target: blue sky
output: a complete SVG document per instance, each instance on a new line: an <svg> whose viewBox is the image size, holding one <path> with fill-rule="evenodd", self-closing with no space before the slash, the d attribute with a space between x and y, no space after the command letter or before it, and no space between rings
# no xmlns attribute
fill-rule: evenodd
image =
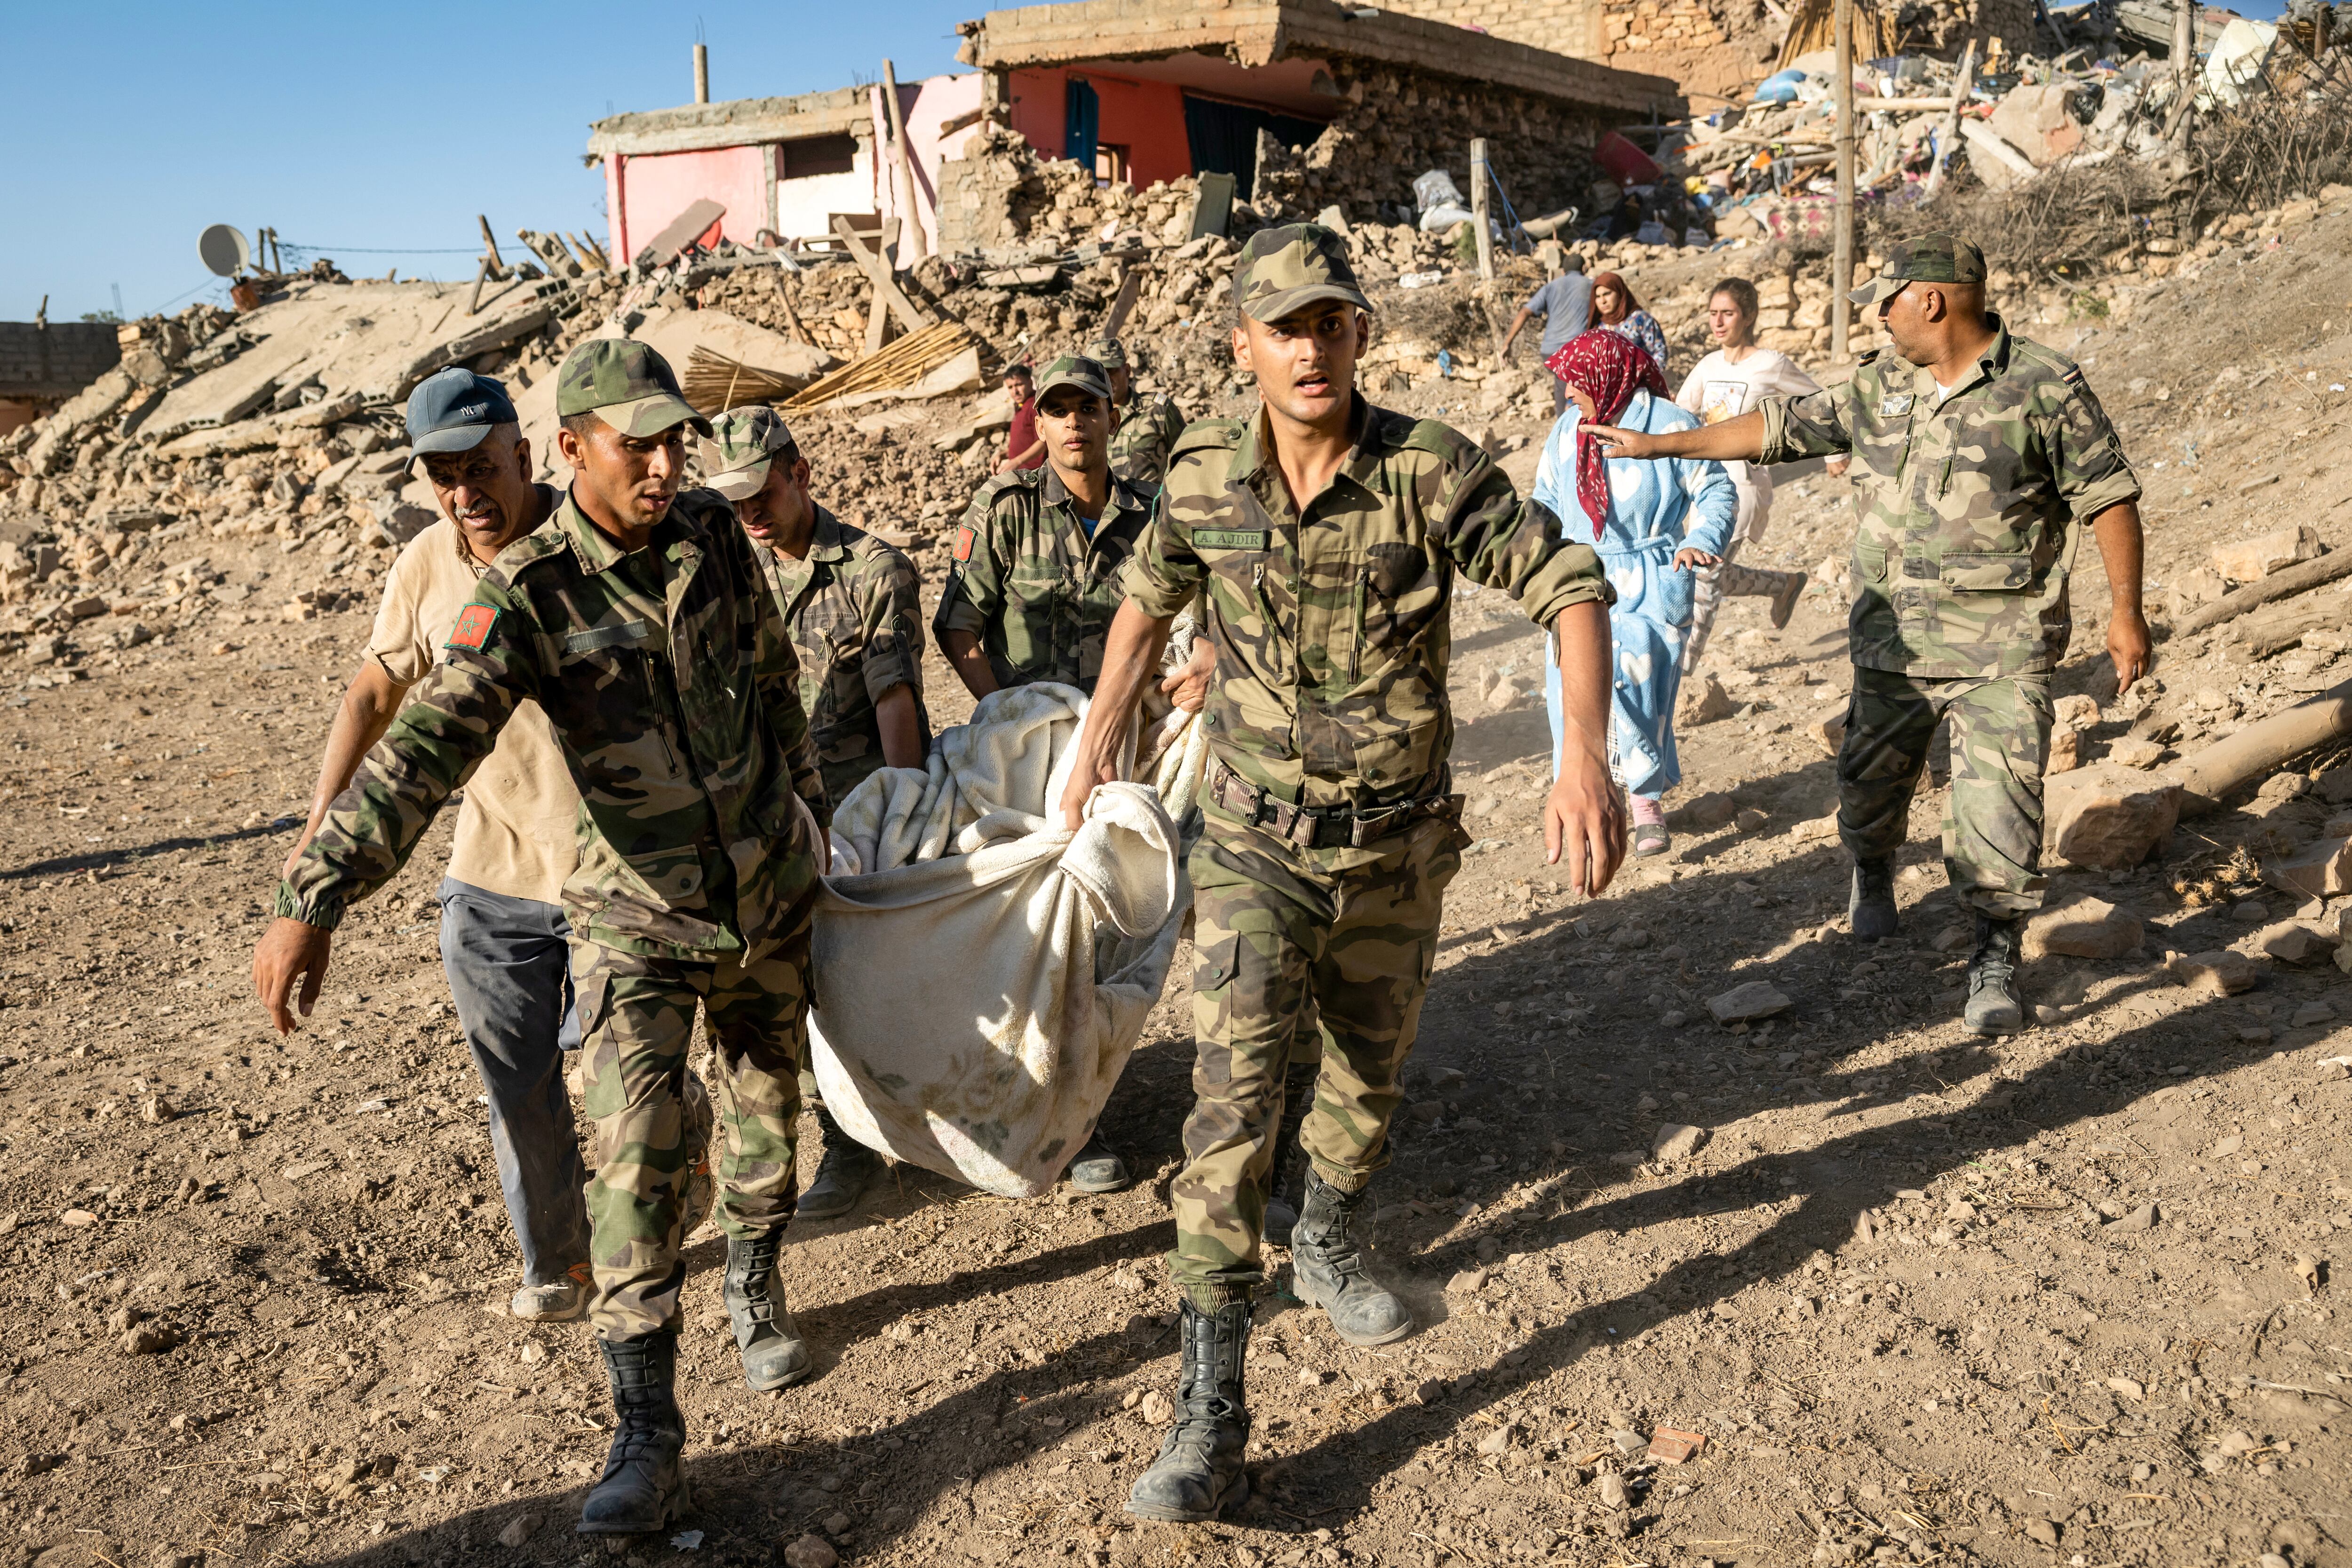
<svg viewBox="0 0 2352 1568"><path fill-rule="evenodd" d="M0 205L12 242L0 248L0 320L30 320L44 293L57 321L113 307L116 285L127 317L221 293L196 257L196 236L210 223L276 226L285 243L322 246L348 273L469 277L479 247L476 213L487 213L502 242L519 226L604 232L602 175L581 165L588 122L609 112L676 105L692 99L691 48L698 30L710 47L713 98L782 95L877 79L887 51L902 79L956 69L954 24L989 9L986 0L890 0L887 5L703 4L676 8L583 0L572 4L261 6L232 4L27 5L10 9L0 115ZM448 247L461 255L371 255L360 249Z"/></svg>

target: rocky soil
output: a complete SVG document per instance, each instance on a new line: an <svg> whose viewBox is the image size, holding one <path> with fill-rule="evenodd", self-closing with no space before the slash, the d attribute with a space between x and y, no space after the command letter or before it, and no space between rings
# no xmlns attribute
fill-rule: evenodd
<svg viewBox="0 0 2352 1568"><path fill-rule="evenodd" d="M1167 1423L1175 1338L1162 1259L1192 1051L1184 957L1106 1124L1145 1179L1118 1197L1006 1203L902 1171L845 1222L799 1227L783 1276L820 1374L775 1397L744 1391L718 1307L719 1240L692 1238L682 1380L698 1510L676 1539L583 1546L570 1526L607 1443L602 1373L583 1327L529 1328L501 1314L516 1270L471 1076L438 970L434 900L446 828L346 927L319 1015L290 1042L270 1037L248 994L247 955L390 552L343 529L211 526L273 515L265 480L240 504L81 552L88 594L131 608L16 628L0 692L0 1290L18 1328L0 1352L0 1541L40 1564L527 1563L1423 1564L1930 1563L2254 1565L2352 1563L2352 1344L2332 1275L2352 1236L2352 984L2326 953L2250 959L2252 989L2224 997L2175 983L2168 954L2239 948L2288 916L2331 927L2338 914L2260 885L2259 865L2322 834L2346 805L2341 755L2323 753L2179 830L2147 867L2053 875L2053 900L2095 894L2138 921L2138 941L2105 959L2050 954L2025 973L2037 1026L2000 1042L1960 1032L1958 923L1934 843L1941 800L1923 792L1901 878L1905 935L1870 949L1845 937L1829 758L1812 731L1842 710L1847 487L1815 475L1788 482L1760 559L1816 570L1817 586L1784 632L1734 600L1710 658L1721 716L1686 730L1675 847L1584 903L1541 864L1541 640L1497 595L1465 592L1455 625L1460 773L1479 841L1449 898L1444 944L1380 1200L1381 1260L1428 1327L1381 1352L1344 1348L1276 1282L1263 1304L1252 1362L1255 1501L1215 1527L1139 1525L1118 1505ZM2214 547L2301 525L2352 546L2338 427L2352 362L2340 215L2088 304L2003 300L2087 366L2143 471L2161 616L2207 598ZM2101 659L2105 577L2086 544L2063 692L2093 700L2078 754L2192 745L2347 675L2328 623L2261 658L2227 628L2159 647L2160 694L2119 705ZM877 473L963 474L929 444L946 415L875 437L824 420L803 435L842 509L917 522ZM1485 429L1524 480L1542 431L1530 383L1501 399L1412 363L1381 369L1383 398ZM1381 292L1392 342L1427 340L1475 306L1460 285ZM1717 256L1634 276L1679 331ZM1778 1013L1720 1025L1708 1002L1759 981L1789 999ZM942 722L966 709L935 658L929 690Z"/></svg>

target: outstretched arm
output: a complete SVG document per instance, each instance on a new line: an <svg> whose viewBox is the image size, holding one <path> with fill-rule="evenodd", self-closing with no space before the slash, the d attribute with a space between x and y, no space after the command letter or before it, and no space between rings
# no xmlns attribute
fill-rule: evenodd
<svg viewBox="0 0 2352 1568"><path fill-rule="evenodd" d="M1607 447L1609 457L1637 458L1685 458L1756 461L1762 456L1766 420L1760 409L1732 419L1684 430L1650 433L1596 424L1584 426Z"/></svg>

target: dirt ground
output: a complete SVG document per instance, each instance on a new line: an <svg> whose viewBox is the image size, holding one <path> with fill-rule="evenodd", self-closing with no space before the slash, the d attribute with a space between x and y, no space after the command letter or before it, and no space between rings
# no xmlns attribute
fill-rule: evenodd
<svg viewBox="0 0 2352 1568"><path fill-rule="evenodd" d="M1381 1264L1427 1326L1387 1350L1347 1349L1276 1282L1252 1346L1254 1500L1227 1523L1139 1525L1119 1505L1159 1439L1175 1371L1166 1194L1190 1091L1186 954L1106 1121L1143 1180L1110 1199L994 1200L912 1170L887 1175L849 1219L796 1227L782 1275L819 1373L772 1397L743 1389L718 1301L719 1239L692 1237L681 1377L698 1510L676 1540L583 1544L571 1527L607 1444L608 1402L584 1326L527 1327L502 1314L517 1269L471 1075L438 968L435 903L446 819L401 878L347 922L317 1017L280 1043L249 998L248 958L333 705L367 632L372 566L344 572L352 608L289 623L278 607L323 570L273 541L187 539L164 556L201 588L151 645L7 671L0 811L0 1290L17 1326L0 1353L0 1540L40 1564L730 1563L1016 1563L1255 1564L2352 1563L2351 1343L2329 1271L2352 1236L2352 1158L2345 1145L2352 985L2333 965L2264 963L2255 990L2217 1001L2169 984L2165 953L2225 945L2290 907L2255 885L2252 857L2313 838L2344 804L2280 785L2183 826L2158 862L2128 873L2055 872L2053 895L2093 889L2147 921L2145 946L2122 959L2039 961L2024 976L2037 1026L1999 1042L1964 1035L1934 790L1922 793L1900 881L1906 934L1872 949L1847 938L1829 756L1807 731L1845 692L1843 590L1823 581L1782 633L1735 600L1709 658L1737 710L1683 735L1684 801L1727 793L1739 812L1581 903L1541 863L1541 640L1499 595L1464 591L1455 624L1458 771L1480 839L1458 882L1379 1207ZM2301 521L2352 546L2340 423L2352 371L2352 225L2332 218L2273 251L2227 254L2101 315L2031 330L2081 358L2143 470L2158 604L2221 542ZM2065 690L2110 705L2084 748L2094 758L2147 711L2174 720L2181 747L2346 677L2309 644L2261 661L2221 633L2162 646L2151 702L2116 705L2100 649L2105 583L2086 543ZM1816 475L1786 485L1762 563L1840 559L1852 526L1846 486ZM1753 1028L1713 1024L1706 997L1769 978L1795 1005ZM1705 1435L1688 1463L1645 1458L1658 1427ZM1663 1123L1703 1130L1685 1158L1652 1156ZM930 689L942 722L963 710L935 657Z"/></svg>

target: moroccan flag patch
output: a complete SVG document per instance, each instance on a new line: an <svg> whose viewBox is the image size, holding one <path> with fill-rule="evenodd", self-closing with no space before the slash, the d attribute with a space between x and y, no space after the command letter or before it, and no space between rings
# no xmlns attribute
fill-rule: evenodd
<svg viewBox="0 0 2352 1568"><path fill-rule="evenodd" d="M952 552L954 559L960 563L969 563L975 542L975 530L967 526L959 529Z"/></svg>
<svg viewBox="0 0 2352 1568"><path fill-rule="evenodd" d="M464 607L457 617L446 646L478 650L484 648L496 620L497 611L493 606L478 604L470 604Z"/></svg>

